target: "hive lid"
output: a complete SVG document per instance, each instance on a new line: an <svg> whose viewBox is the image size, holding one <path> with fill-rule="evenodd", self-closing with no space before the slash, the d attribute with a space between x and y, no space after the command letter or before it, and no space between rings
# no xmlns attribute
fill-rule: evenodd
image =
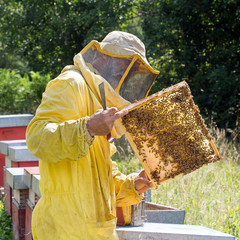
<svg viewBox="0 0 240 240"><path fill-rule="evenodd" d="M143 99L128 106L129 113L123 117L122 122L125 128L125 135L146 172L156 188L159 184L174 178L191 172L206 164L219 160L220 156L208 132L208 130L201 116L198 108L194 103L188 84L184 81Z"/></svg>

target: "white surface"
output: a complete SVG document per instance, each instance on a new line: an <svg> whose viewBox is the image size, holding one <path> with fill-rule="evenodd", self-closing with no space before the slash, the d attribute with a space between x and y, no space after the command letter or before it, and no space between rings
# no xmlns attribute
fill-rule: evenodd
<svg viewBox="0 0 240 240"><path fill-rule="evenodd" d="M148 223L145 223L143 227L130 227L132 226L117 227L118 237L119 235L119 240L131 239L132 240L138 239L155 240L153 239L160 240L217 240L232 240L236 239L233 236L208 228L201 226L194 225L174 224L149 223Z"/></svg>
<svg viewBox="0 0 240 240"><path fill-rule="evenodd" d="M33 175L32 180L32 189L40 198L41 196L41 195L39 187L40 175Z"/></svg>
<svg viewBox="0 0 240 240"><path fill-rule="evenodd" d="M24 189L28 189L24 182L24 168L6 168L6 176L8 185L14 190Z"/></svg>
<svg viewBox="0 0 240 240"><path fill-rule="evenodd" d="M33 115L31 114L17 114L15 115L0 115L0 128L9 127L26 126L27 126L33 117Z"/></svg>
<svg viewBox="0 0 240 240"><path fill-rule="evenodd" d="M34 156L34 155L30 153L27 147L28 146L10 146L8 149L9 154L8 156L12 161L19 162L34 161L38 161L38 158Z"/></svg>
<svg viewBox="0 0 240 240"><path fill-rule="evenodd" d="M23 140L14 140L0 141L0 153L5 154L3 155L8 155L8 148L11 146L26 146L26 141L25 139Z"/></svg>

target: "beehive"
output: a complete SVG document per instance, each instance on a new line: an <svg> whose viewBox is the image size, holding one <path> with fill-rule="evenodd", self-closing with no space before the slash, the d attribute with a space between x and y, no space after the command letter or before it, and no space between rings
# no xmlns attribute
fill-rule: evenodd
<svg viewBox="0 0 240 240"><path fill-rule="evenodd" d="M220 156L209 134L206 126L201 116L198 108L194 103L188 84L184 81L128 106L129 113L123 117L122 122L125 128L125 135L149 177L155 187L164 182L174 178L191 172L206 164L219 160Z"/></svg>

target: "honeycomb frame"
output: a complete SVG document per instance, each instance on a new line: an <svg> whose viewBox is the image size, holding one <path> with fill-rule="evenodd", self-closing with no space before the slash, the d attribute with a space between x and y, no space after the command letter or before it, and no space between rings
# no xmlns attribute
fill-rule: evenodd
<svg viewBox="0 0 240 240"><path fill-rule="evenodd" d="M184 81L127 106L129 113L122 118L122 123L124 127L125 135L127 139L155 188L160 184L179 176L187 174L205 165L220 159L220 156L214 144L198 108L195 104L189 87L187 83Z"/></svg>

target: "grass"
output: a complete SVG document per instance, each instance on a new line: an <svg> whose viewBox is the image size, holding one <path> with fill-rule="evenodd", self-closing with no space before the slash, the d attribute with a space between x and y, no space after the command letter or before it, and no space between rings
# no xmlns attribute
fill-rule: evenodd
<svg viewBox="0 0 240 240"><path fill-rule="evenodd" d="M236 237L236 240L240 240L240 154L234 146L232 142L227 140L225 131L212 127L210 130L212 136L222 158L218 162L207 165L187 175L171 180L160 185L157 190L152 189L152 202L185 210L186 214L185 219L185 224L196 225L201 225L223 232L230 234ZM119 164L121 171L127 174L134 171L134 166L137 171L140 167L136 158L132 157L127 161L120 161Z"/></svg>
<svg viewBox="0 0 240 240"><path fill-rule="evenodd" d="M181 209L185 209L186 213L185 220L185 224L202 225L216 230L234 235L235 237L239 237L240 229L240 179L239 175L240 171L240 166L236 164L221 161L204 167L188 175L174 179L159 186L157 190L152 190L152 202L175 207Z"/></svg>

